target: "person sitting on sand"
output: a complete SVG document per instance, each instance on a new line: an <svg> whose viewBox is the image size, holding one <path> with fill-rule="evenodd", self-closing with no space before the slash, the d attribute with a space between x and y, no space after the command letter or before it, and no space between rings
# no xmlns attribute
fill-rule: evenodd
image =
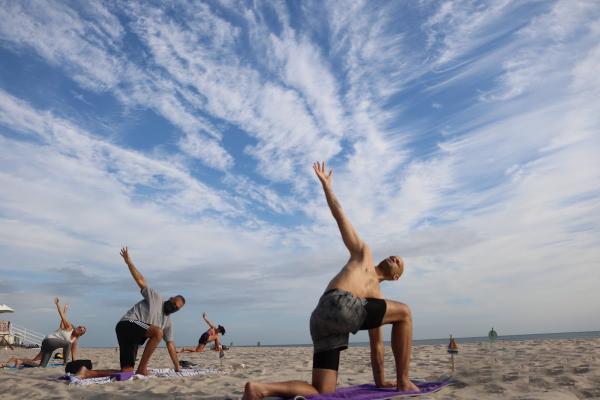
<svg viewBox="0 0 600 400"><path fill-rule="evenodd" d="M209 329L201 335L198 344L196 348L183 348L178 352L203 352L206 345L211 342L214 342L214 351L220 351L222 347L220 341L220 335L225 335L225 328L221 325L215 326L215 324L208 320L205 312L202 316L206 323L209 327Z"/></svg>
<svg viewBox="0 0 600 400"><path fill-rule="evenodd" d="M180 295L171 297L165 302L155 290L147 286L145 279L137 269L129 256L127 247L123 247L120 253L139 288L144 299L133 306L121 319L117 324L115 328L120 350L120 370L89 370L83 366L77 373L78 377L85 378L109 376L116 373L133 371L137 355L138 347L146 342L144 350L136 372L137 374L148 375L148 364L151 357L162 338L166 343L175 371L180 371L175 344L173 340L173 330L170 315L183 307L185 303L184 297Z"/></svg>
<svg viewBox="0 0 600 400"><path fill-rule="evenodd" d="M243 399L258 399L270 396L288 397L301 396L312 396L321 393L330 393L335 391L340 357L340 352L348 347L349 333L355 333L360 330L368 330L369 334L372 369L375 383L378 387L387 388L393 387L403 391L419 391L418 387L409 380L409 365L411 356L412 336L412 320L410 308L405 304L383 298L380 288L380 282L398 280L402 274L404 266L401 258L397 256L388 257L375 266L369 246L361 239L344 213L332 189L332 172L326 173L325 162L313 164L313 168L322 185L330 210L339 227L343 241L350 253L350 258L342 269L329 283L310 318L310 332L314 346L312 380L312 384L302 381L292 381L272 383L246 382ZM391 344L395 360L397 381L385 381L384 360L383 324L392 324Z"/></svg>
<svg viewBox="0 0 600 400"><path fill-rule="evenodd" d="M63 361L65 365L68 361L70 355L73 361L77 359L78 340L80 336L86 333L86 328L82 326L73 327L66 317L66 306L63 312L60 306L59 299L55 297L54 304L56 305L61 321L58 329L44 338L41 344L40 352L32 359L22 359L14 357L4 363L0 363L0 366L7 366L13 363L16 368L21 366L36 367L46 367L54 351L60 348L63 350Z"/></svg>

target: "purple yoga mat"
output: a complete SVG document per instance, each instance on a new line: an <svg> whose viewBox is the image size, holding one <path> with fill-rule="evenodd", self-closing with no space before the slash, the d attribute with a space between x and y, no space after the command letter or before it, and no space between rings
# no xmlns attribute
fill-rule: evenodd
<svg viewBox="0 0 600 400"><path fill-rule="evenodd" d="M124 372L120 372L112 374L110 376L111 379L114 379L118 381L124 381L130 379L134 374L134 372L132 371L122 371Z"/></svg>
<svg viewBox="0 0 600 400"><path fill-rule="evenodd" d="M339 400L343 399L362 400L381 400L404 396L414 396L430 394L452 384L450 380L444 381L422 382L413 382L420 388L421 392L408 391L402 392L392 388L378 388L372 384L366 384L338 389L333 393L306 397L310 400Z"/></svg>

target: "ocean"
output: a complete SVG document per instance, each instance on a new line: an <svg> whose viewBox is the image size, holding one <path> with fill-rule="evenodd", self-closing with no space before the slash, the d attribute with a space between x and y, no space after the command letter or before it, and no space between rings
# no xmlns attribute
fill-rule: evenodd
<svg viewBox="0 0 600 400"><path fill-rule="evenodd" d="M584 332L572 332L550 333L527 334L513 335L499 335L496 340L497 342L508 341L550 340L553 339L579 339L600 338L600 331L588 331ZM417 339L412 341L414 346L425 345L448 344L449 337L436 339ZM483 336L479 337L455 337L457 344L466 343L488 342L488 336ZM305 347L312 346L312 344L263 344L260 346L267 347ZM350 342L349 347L364 347L369 346L369 342ZM390 341L385 341L386 346L390 345ZM243 345L238 347L255 347Z"/></svg>
<svg viewBox="0 0 600 400"><path fill-rule="evenodd" d="M561 339L577 339L600 338L600 331L588 331L586 332L573 332L551 333L546 333L530 334L498 336L496 340L497 342L508 341L521 341L538 340ZM438 339L425 339L413 340L413 346L423 345L448 344L450 338L442 338ZM480 337L467 337L461 338L455 337L455 339L458 344L465 343L488 342L488 336L482 336ZM360 342L358 343L351 343L350 346L368 346L369 342ZM390 344L387 340L384 344L388 345Z"/></svg>

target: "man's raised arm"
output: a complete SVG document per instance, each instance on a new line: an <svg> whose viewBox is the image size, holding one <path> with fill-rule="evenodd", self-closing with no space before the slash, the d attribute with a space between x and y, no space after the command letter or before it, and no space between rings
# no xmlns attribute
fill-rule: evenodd
<svg viewBox="0 0 600 400"><path fill-rule="evenodd" d="M131 260L129 256L127 247L122 247L120 254L123 258L129 269L131 274L135 281L138 285L141 290L146 287L146 282L143 276L137 269Z"/></svg>
<svg viewBox="0 0 600 400"><path fill-rule="evenodd" d="M326 165L324 161L320 164L317 162L313 164L313 168L322 185L328 204L333 216L337 223L340 230L343 241L350 253L352 257L362 254L366 246L346 216L332 189L332 178L333 172L332 170L326 175Z"/></svg>

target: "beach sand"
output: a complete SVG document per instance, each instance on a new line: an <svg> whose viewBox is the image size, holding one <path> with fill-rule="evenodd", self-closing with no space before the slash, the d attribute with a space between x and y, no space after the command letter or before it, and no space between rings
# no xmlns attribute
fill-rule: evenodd
<svg viewBox="0 0 600 400"><path fill-rule="evenodd" d="M563 339L557 340L500 341L492 348L486 343L459 344L460 353L455 357L455 372L456 384L439 392L425 397L432 399L600 399L600 339ZM192 361L203 367L222 368L227 373L219 376L198 376L186 378L160 378L112 383L104 385L72 386L53 380L62 374L62 368L0 369L0 398L5 399L108 399L131 398L156 399L189 398L209 399L240 398L247 380L267 381L296 379L311 380L312 347L235 347L227 351L221 365L217 352L183 353L179 359ZM450 358L444 345L414 346L411 370L411 377L434 380L450 373ZM352 347L342 353L338 385L345 386L372 382L368 347ZM92 359L95 368L118 368L118 354L114 349L90 349L82 348L79 357ZM168 368L172 366L165 348L159 348L151 361L151 368ZM13 351L0 349L0 361L14 355L31 357L36 354L36 350L17 349ZM390 347L386 346L386 376L391 380L394 376L393 358Z"/></svg>

